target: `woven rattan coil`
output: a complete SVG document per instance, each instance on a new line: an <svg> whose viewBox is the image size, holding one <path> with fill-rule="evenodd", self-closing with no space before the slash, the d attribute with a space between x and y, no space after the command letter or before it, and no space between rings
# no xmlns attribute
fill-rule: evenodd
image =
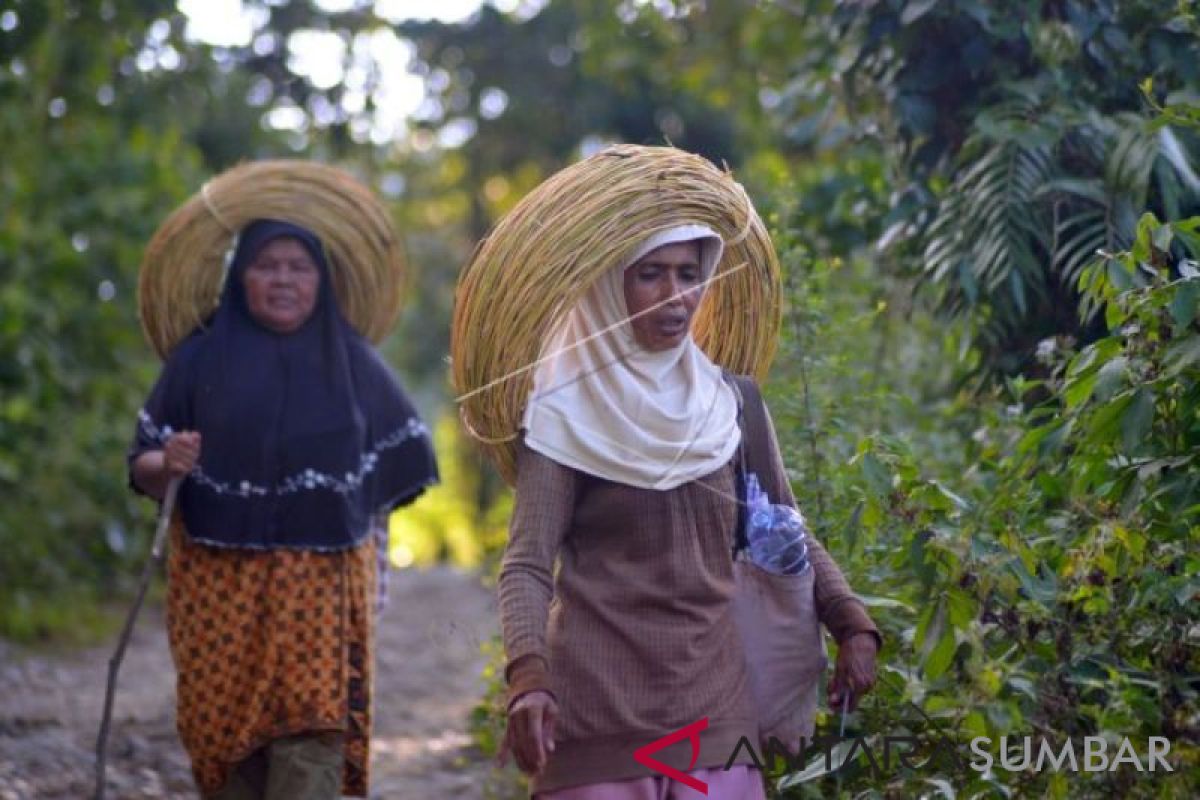
<svg viewBox="0 0 1200 800"><path fill-rule="evenodd" d="M714 362L734 372L764 378L775 351L781 311L780 267L766 228L740 184L704 158L670 147L616 145L556 173L523 198L478 246L457 284L452 332L452 374L463 423L509 484L515 483L515 441L543 345L562 318L597 277L624 260L649 236L683 223L706 224L723 237L727 247L692 323L692 337Z"/></svg>
<svg viewBox="0 0 1200 800"><path fill-rule="evenodd" d="M143 331L161 358L216 310L225 273L225 259L237 231L256 218L272 218L292 222L313 231L326 247L335 293L345 318L367 339L377 343L392 329L402 304L405 275L405 260L398 235L384 206L367 187L345 171L323 164L294 160L272 160L244 163L217 176L167 218L150 241L142 263L139 282L139 306Z"/></svg>

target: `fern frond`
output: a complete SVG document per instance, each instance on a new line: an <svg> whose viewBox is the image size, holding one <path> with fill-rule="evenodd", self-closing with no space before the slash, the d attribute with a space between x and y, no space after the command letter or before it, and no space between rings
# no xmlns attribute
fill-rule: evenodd
<svg viewBox="0 0 1200 800"><path fill-rule="evenodd" d="M974 283L990 294L1008 285L1011 301L1027 311L1029 296L1045 298L1045 282L1037 251L1046 249L1052 237L1044 216L1034 213L1042 187L1055 175L1056 166L1051 148L1045 145L1024 146L1011 140L986 147L975 162L961 172L950 188L930 231L925 268L935 282L942 283L953 274L959 286L946 298L957 310L962 308L962 264L969 268Z"/></svg>

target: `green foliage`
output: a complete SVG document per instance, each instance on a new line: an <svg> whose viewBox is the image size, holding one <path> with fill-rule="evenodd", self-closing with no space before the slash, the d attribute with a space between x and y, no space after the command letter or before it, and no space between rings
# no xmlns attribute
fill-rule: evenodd
<svg viewBox="0 0 1200 800"><path fill-rule="evenodd" d="M881 686L850 726L882 750L882 735L900 730L955 740L966 760L970 738L1039 733L1059 739L1098 734L1144 742L1151 734L1170 738L1175 774L1144 776L1130 770L1084 776L995 771L990 777L936 761L920 772L899 771L881 782L870 777L861 756L836 777L813 776L825 794L838 787L870 796L909 796L935 783L961 795L1194 797L1200 772L1200 656L1194 632L1200 475L1192 463L1200 453L1200 331L1196 323L1200 273L1168 256L1173 236L1194 230L1200 218L1166 226L1147 215L1132 248L1084 271L1079 287L1087 303L1102 307L1112 333L1076 350L1064 339L1048 340L1040 349L1047 377L1011 380L990 399L964 397L935 413L934 427L899 396L889 398L896 411L883 425L871 426L868 407L839 402L860 378L838 365L844 347L825 312L856 289L826 282L831 266L811 261L802 291L792 295L815 322L790 340L791 356L806 369L792 372L773 404L788 409L787 397L811 397L801 429L785 429L790 461L804 476L795 486L804 507L823 511L814 521L886 631ZM942 428L963 430L958 457L948 457ZM835 407L859 419L849 422L829 412ZM798 783L788 792L807 797L808 788Z"/></svg>
<svg viewBox="0 0 1200 800"><path fill-rule="evenodd" d="M1177 214L1200 198L1200 180L1190 168L1178 139L1168 126L1155 131L1147 121L1133 114L1108 117L1048 105L1035 87L1025 86L1019 98L981 113L959 157L962 168L953 176L928 232L924 269L929 281L940 289L943 307L958 315L983 306L978 338L988 360L998 371L1012 373L1024 365L1038 340L1059 333L1088 332L1072 314L1080 299L1075 287L1080 272L1101 252L1128 246L1135 234L1138 212L1149 204Z"/></svg>
<svg viewBox="0 0 1200 800"><path fill-rule="evenodd" d="M147 511L126 491L123 453L132 432L132 414L152 378L152 364L139 332L133 299L142 247L165 211L181 200L196 174L197 159L174 125L133 114L124 91L140 92L141 78L121 73L118 65L136 49L145 33L142 14L156 4L109 3L103 12L67 3L22 4L20 26L0 38L0 136L6 155L0 162L0 296L0 585L0 633L28 638L60 627L95 622L88 603L109 592L144 546ZM65 47L61 39L67 26L79 28L80 47ZM103 35L112 26L128 36ZM38 607L49 596L57 602Z"/></svg>
<svg viewBox="0 0 1200 800"><path fill-rule="evenodd" d="M1200 210L1200 181L1189 163L1190 142L1171 128L1177 118L1163 118L1152 127L1138 116L1144 101L1136 83L1146 77L1145 94L1184 96L1196 86L1197 23L1185 4L1032 1L999 5L969 0L907 1L845 6L839 14L853 61L848 102L865 103L883 120L881 142L901 173L894 206L906 225L888 244L898 246L910 269L922 271L948 313L978 317L975 340L985 373L1004 376L1032 368L1035 343L1052 334L1091 339L1104 331L1076 317L1076 278L1098 251L1129 247L1140 212L1148 208L1174 221Z"/></svg>
<svg viewBox="0 0 1200 800"><path fill-rule="evenodd" d="M504 710L507 695L503 669L505 661L501 637L498 635L483 643L482 649L488 660L481 676L485 686L484 695L472 709L469 730L476 745L485 753L493 757L498 754L505 735L507 720ZM528 777L510 769L506 775L494 774L490 777L490 784L484 787L483 796L499 800L515 800L529 796Z"/></svg>

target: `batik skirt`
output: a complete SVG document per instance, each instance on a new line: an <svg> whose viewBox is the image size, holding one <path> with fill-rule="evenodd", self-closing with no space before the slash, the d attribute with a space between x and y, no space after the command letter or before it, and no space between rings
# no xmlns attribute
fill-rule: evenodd
<svg viewBox="0 0 1200 800"><path fill-rule="evenodd" d="M273 739L307 732L342 731L345 743L343 795L367 796L368 782L376 558L371 536L361 545L345 551L277 550L259 551L214 547L190 541L178 513L173 523L168 561L167 626L172 655L177 671L177 727L200 791L207 795L221 789L234 766Z"/></svg>

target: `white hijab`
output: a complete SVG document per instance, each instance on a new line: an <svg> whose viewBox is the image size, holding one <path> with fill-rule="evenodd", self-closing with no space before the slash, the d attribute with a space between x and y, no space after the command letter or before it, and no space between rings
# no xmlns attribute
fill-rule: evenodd
<svg viewBox="0 0 1200 800"><path fill-rule="evenodd" d="M625 263L602 275L587 291L543 351L522 421L527 446L559 463L605 479L647 489L668 490L711 473L728 462L740 441L735 395L722 378L721 369L708 358L688 334L678 346L662 351L646 351L635 340L624 296L624 271L649 252L670 243L700 240L702 276L709 279L720 259L724 244L718 234L704 225L681 225L653 235L640 245Z"/></svg>

